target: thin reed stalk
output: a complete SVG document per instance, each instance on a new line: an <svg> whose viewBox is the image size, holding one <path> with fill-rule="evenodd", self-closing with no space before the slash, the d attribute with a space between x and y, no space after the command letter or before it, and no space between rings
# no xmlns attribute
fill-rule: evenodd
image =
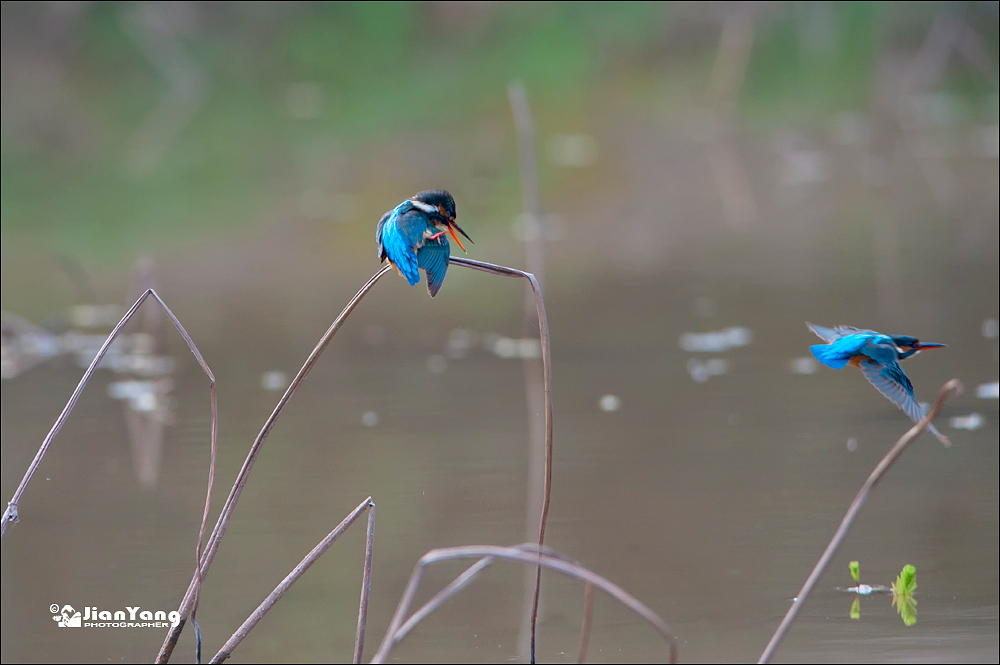
<svg viewBox="0 0 1000 665"><path fill-rule="evenodd" d="M357 628L353 663L360 664L363 655L369 598L371 585L371 575L373 556L375 519L375 504L370 502L366 538L366 548Z"/></svg>
<svg viewBox="0 0 1000 665"><path fill-rule="evenodd" d="M524 226L525 268L535 276L540 288L544 283L545 261L545 232L543 228L542 208L538 175L534 119L524 86L519 80L508 84L508 95L516 127ZM534 518L540 511L544 489L543 477L545 446L545 420L536 407L544 391L536 358L525 357L522 362L525 383L529 438L528 442L527 523L528 538L535 527ZM539 612L541 566L532 577L530 570L525 570L525 601L519 646L520 656L534 663L537 616ZM526 283L524 304L526 317L530 317L535 304L533 289Z"/></svg>
<svg viewBox="0 0 1000 665"><path fill-rule="evenodd" d="M257 436L235 481L206 546L199 566L179 606L180 621L169 630L156 659L157 663L167 663L196 602L198 589L212 562L262 446L286 404L344 322L377 281L393 268L387 264L376 272L351 300L326 331L288 387ZM542 348L545 392L546 434L545 487L539 534L539 545L543 543L550 496L552 435L551 376L551 359L548 329L540 287L532 274L513 269L452 256L451 263L487 273L508 277L522 277L529 281L535 295Z"/></svg>
<svg viewBox="0 0 1000 665"><path fill-rule="evenodd" d="M872 490L892 465L910 445L927 427L937 415L949 393L960 393L963 385L956 379L952 379L942 387L935 401L924 417L901 437L875 467L849 507L833 537L797 595L782 621L767 645L758 662L768 663L796 617L804 602L845 537L847 532Z"/></svg>
<svg viewBox="0 0 1000 665"><path fill-rule="evenodd" d="M210 503L217 451L218 415L216 396L216 381L214 375L194 342L184 327L159 295L152 289L147 289L136 301L110 333L82 377L67 403L43 441L33 460L30 464L7 506L0 522L0 538L6 533L8 525L19 522L18 506L22 495L45 455L55 437L61 429L104 355L120 332L147 299L151 297L160 305L186 344L210 382L211 424L211 459L202 528L198 540L197 550L199 553ZM196 587L191 593L196 593Z"/></svg>
<svg viewBox="0 0 1000 665"><path fill-rule="evenodd" d="M387 265L376 272L346 306L324 334L288 387L257 436L233 485L207 544L199 566L179 606L180 621L170 629L156 658L156 663L164 663L168 661L187 620L195 604L200 581L208 571L262 446L287 402L317 361L322 352L350 314L378 280L391 270L391 266Z"/></svg>
<svg viewBox="0 0 1000 665"><path fill-rule="evenodd" d="M397 641L401 640L421 621L434 611L449 598L469 584L479 573L494 562L493 557L485 557L467 569L448 585L421 607L413 613L397 632ZM525 546L514 546L518 549L529 549L533 551L537 546L533 544ZM562 556L545 547L545 553L558 557Z"/></svg>
<svg viewBox="0 0 1000 665"><path fill-rule="evenodd" d="M463 258L452 257L451 263L493 274L511 277L521 277L527 280L532 289L539 326L539 333L542 350L544 408L545 418L543 487L538 534L538 548L543 547L551 494L553 434L551 389L552 376L550 339L545 308L540 286L535 276L529 273ZM532 604L531 617L530 663L535 663L535 633L540 595L540 587L542 566L540 561L536 569L535 590Z"/></svg>
<svg viewBox="0 0 1000 665"><path fill-rule="evenodd" d="M369 510L368 529L368 540L366 546L365 571L361 597L362 614L359 618L359 632L355 652L355 663L359 662L360 656L357 645L363 645L363 619L367 610L370 576L371 549L374 533L374 504L369 496L360 504L336 527L307 554L258 606L222 647L210 662L221 663L228 659L235 649L266 614L289 589L332 545L354 522L364 511Z"/></svg>
<svg viewBox="0 0 1000 665"><path fill-rule="evenodd" d="M217 459L218 427L218 415L216 381L213 373L195 343L179 320L153 288L147 288L126 313L108 336L84 374L63 410L48 433L4 512L0 528L0 538L6 532L7 524L19 522L18 505L21 496L42 460L53 440L61 429L100 362L116 337L136 313L147 298L152 297L161 307L186 344L210 382L210 404L211 414L210 437L210 460L205 503L195 551L195 572L189 592L191 616L195 616L203 575L200 564L203 540L209 513Z"/></svg>
<svg viewBox="0 0 1000 665"><path fill-rule="evenodd" d="M441 602L459 591L476 574L486 567L490 559L502 559L529 565L539 565L575 578L600 589L647 621L666 641L669 649L669 663L675 663L677 656L677 644L668 625L652 610L610 581L583 567L543 551L532 544L513 547L487 546L468 546L432 550L424 555L416 564L381 644L371 663L384 663L392 649L402 638L404 626L410 631L416 622L404 620L418 588L424 568L434 563L465 558L478 558L482 560L464 573L443 592L434 598L441 597ZM430 613L422 608L418 611L423 619ZM462 584L455 584L460 580L464 580Z"/></svg>
<svg viewBox="0 0 1000 665"><path fill-rule="evenodd" d="M580 646L578 652L577 663L581 664L585 662L591 632L593 612L593 585L589 582L585 584L584 595L584 615L582 621Z"/></svg>

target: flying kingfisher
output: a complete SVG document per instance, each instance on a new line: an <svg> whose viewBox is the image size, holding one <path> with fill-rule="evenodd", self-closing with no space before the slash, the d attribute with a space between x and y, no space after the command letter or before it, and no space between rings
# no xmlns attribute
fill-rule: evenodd
<svg viewBox="0 0 1000 665"><path fill-rule="evenodd" d="M834 369L841 369L849 364L860 369L865 378L880 392L917 423L926 413L915 398L912 384L904 372L899 362L925 349L942 348L947 345L934 343L921 343L916 337L900 335L886 335L870 330L861 329L851 326L839 326L828 328L807 323L808 328L827 343L810 346L811 351L817 360ZM947 447L951 443L930 423L927 428Z"/></svg>
<svg viewBox="0 0 1000 665"><path fill-rule="evenodd" d="M428 190L419 193L384 214L378 222L376 234L380 263L387 259L412 286L417 284L420 279L418 268L426 271L428 292L433 298L441 287L449 264L450 244L445 234L449 232L461 249L466 251L455 231L460 233L471 242L471 238L455 223L456 211L454 199L446 190Z"/></svg>

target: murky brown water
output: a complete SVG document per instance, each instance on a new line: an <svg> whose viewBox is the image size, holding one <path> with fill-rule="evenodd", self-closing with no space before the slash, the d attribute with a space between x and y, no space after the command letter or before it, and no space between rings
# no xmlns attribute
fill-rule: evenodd
<svg viewBox="0 0 1000 665"><path fill-rule="evenodd" d="M979 197L947 232L942 218L908 220L911 209L929 205L919 196L898 205L902 267L886 274L870 241L842 235L843 222L828 211L823 225L807 221L816 204L836 208L836 187L793 201L762 204L760 226L749 232L727 230L717 214L695 210L654 219L659 197L684 199L676 190L637 183L610 241L601 231L607 217L599 199L568 199L566 237L552 244L546 291L554 356L555 460L548 544L632 592L672 624L683 661L752 660L759 655L862 482L909 421L853 371L836 372L798 361L815 341L803 323L849 323L949 344L904 365L921 399L929 400L944 381L959 376L968 390L948 403L939 423L955 444L946 451L929 434L918 441L877 488L778 654L784 661L994 661L998 655L998 407L975 390L997 380L997 339L983 323L997 318L996 160L969 177ZM524 540L527 428L521 363L498 355L497 336L524 336L521 283L453 269L438 299L389 277L362 303L290 404L265 445L204 587L199 616L209 656L303 555L366 496L373 495L378 512L367 656L373 654L415 561L430 548L472 544L514 544ZM141 482L135 471L123 401L108 397L117 375L98 373L20 503L21 520L3 541L3 660L152 659L164 629L73 629L56 627L49 605L174 610L190 577L208 459L208 387L191 357L169 332L174 382L156 482ZM277 238L263 234L210 256L192 251L160 264L161 291L201 348L218 379L221 432L213 521L250 444L280 393L261 387L265 372L293 374L335 314L375 266L356 260L333 266L315 251L294 263L294 249L332 231L311 230L264 263ZM236 651L236 660L346 661L351 654L364 547L364 526L358 523L314 566ZM523 571L498 564L418 629L393 654L399 661L504 661L516 658ZM3 491L8 497L82 372L70 358L60 356L2 382ZM662 659L665 647L641 620L598 595L589 659L616 663ZM583 598L580 585L549 573L544 579L538 660L567 663L575 658ZM860 559L863 582L888 585L907 562L917 568L919 622L907 629L884 595L863 598L861 620L850 620L848 560ZM517 265L520 250L511 238L475 236L473 257ZM685 351L682 334L736 329L739 346L717 351ZM458 563L428 572L420 598L426 598L463 568ZM186 663L194 651L189 627L174 658ZM951 418L980 415L978 429L954 429ZM641 169L625 162L620 181L631 182Z"/></svg>

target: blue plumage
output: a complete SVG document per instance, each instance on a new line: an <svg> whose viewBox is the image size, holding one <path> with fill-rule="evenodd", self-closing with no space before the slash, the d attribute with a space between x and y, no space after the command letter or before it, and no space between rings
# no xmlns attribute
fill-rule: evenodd
<svg viewBox="0 0 1000 665"><path fill-rule="evenodd" d="M912 336L886 335L874 331L845 326L829 328L807 324L811 331L829 343L810 346L811 351L818 361L834 369L841 369L850 364L858 367L869 382L916 423L926 414L915 397L913 386L900 365L900 361L924 349L941 348L942 344L921 343ZM927 428L946 446L951 443L930 423Z"/></svg>
<svg viewBox="0 0 1000 665"><path fill-rule="evenodd" d="M418 269L423 269L427 275L427 287L430 295L434 297L442 285L449 264L450 246L445 234L449 232L463 250L462 244L455 233L456 229L471 242L471 238L455 223L455 203L450 194L442 190L423 191L403 202L382 216L377 225L376 238L380 262L388 260L412 286L417 284L420 278Z"/></svg>
<svg viewBox="0 0 1000 665"><path fill-rule="evenodd" d="M866 331L840 337L827 344L814 345L810 347L813 354L820 362L834 369L841 369L847 365L851 359L859 355L875 359L880 362L896 362L898 349L889 336Z"/></svg>

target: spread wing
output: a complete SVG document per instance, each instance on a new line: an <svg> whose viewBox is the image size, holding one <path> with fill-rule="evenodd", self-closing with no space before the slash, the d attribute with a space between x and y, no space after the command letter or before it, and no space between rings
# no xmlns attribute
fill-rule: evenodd
<svg viewBox="0 0 1000 665"><path fill-rule="evenodd" d="M443 237L436 241L432 240L419 249L416 256L419 267L426 271L428 292L433 298L442 286L449 263L450 246L447 240Z"/></svg>
<svg viewBox="0 0 1000 665"><path fill-rule="evenodd" d="M862 333L873 333L874 331L864 329L860 329L852 326L840 325L830 328L816 325L807 322L806 325L812 332L822 339L829 343L846 336Z"/></svg>
<svg viewBox="0 0 1000 665"><path fill-rule="evenodd" d="M860 363L860 369L867 380L881 393L911 418L915 422L921 420L926 413L915 398L912 384L902 369L898 362L882 363L869 359ZM948 439L937 430L932 423L927 428L946 446L950 445Z"/></svg>

